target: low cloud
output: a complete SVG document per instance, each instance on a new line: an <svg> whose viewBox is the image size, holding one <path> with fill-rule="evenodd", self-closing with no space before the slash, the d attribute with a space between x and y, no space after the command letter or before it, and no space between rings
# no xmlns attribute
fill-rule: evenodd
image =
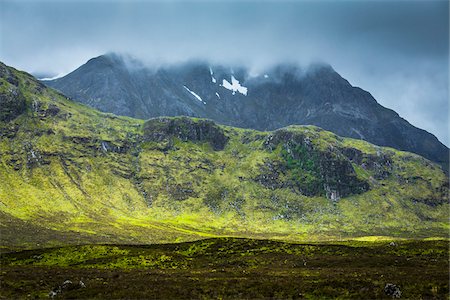
<svg viewBox="0 0 450 300"><path fill-rule="evenodd" d="M91 58L112 51L132 54L150 64L174 63L194 59L200 59L229 64L244 64L259 72L275 64L289 62L304 64L317 61L327 62L353 84L371 92L381 104L396 111L414 125L431 132L448 146L448 1L359 1L257 1L97 1L7 1L1 1L0 24L1 41L0 59L10 65L31 72L52 75L68 73Z"/></svg>

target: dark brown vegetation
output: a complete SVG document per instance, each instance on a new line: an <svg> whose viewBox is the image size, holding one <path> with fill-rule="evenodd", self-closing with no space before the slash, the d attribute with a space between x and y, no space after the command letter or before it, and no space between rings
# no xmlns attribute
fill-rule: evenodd
<svg viewBox="0 0 450 300"><path fill-rule="evenodd" d="M236 299L271 298L275 299L322 298L357 298L362 299L393 298L385 294L385 286L390 283L400 287L402 299L448 299L449 292L448 277L448 241L350 242L343 242L336 244L294 244L264 240L221 238L187 243L143 246L108 245L78 246L34 250L3 254L2 261L0 299L19 298L23 299L48 298L48 294L67 280L73 282L60 292L54 298L79 299L155 299Z"/></svg>

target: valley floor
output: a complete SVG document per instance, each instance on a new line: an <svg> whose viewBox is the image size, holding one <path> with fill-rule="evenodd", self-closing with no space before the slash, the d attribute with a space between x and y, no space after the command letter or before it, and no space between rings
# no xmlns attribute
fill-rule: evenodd
<svg viewBox="0 0 450 300"><path fill-rule="evenodd" d="M314 244L294 244L275 241L232 238L215 238L186 243L147 245L91 245L41 249L7 253L1 254L0 299L21 299L48 298L50 293L54 298L89 299L239 299L271 298L276 299L356 298L360 299L391 298L392 291L401 292L401 298L412 299L449 299L448 267L449 241L423 241L367 242L355 241ZM395 284L399 289L393 288L386 292L387 284Z"/></svg>

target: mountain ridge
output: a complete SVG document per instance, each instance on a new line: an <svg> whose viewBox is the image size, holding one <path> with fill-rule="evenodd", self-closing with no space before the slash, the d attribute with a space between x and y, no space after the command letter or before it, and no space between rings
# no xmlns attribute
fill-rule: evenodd
<svg viewBox="0 0 450 300"><path fill-rule="evenodd" d="M352 238L370 235L400 237L446 237L448 226L448 178L438 165L418 155L373 145L364 141L340 137L315 126L292 126L271 132L265 132L220 125L209 120L184 117L162 117L146 121L100 112L71 100L40 83L30 75L0 64L0 223L2 246L10 249L102 242L133 244L188 241L209 237L227 236L280 239L294 241Z"/></svg>
<svg viewBox="0 0 450 300"><path fill-rule="evenodd" d="M366 140L377 145L390 147L419 154L440 164L444 169L448 170L449 149L433 135L410 124L393 110L384 107L377 103L370 93L352 85L338 74L331 66L324 64L317 64L305 69L292 65L278 65L259 75L250 74L250 70L243 67L234 68L218 65L211 65L206 62L194 61L176 65L158 67L150 69L137 60L127 59L115 54L108 54L91 59L73 72L61 78L43 82L48 86L58 89L69 97L102 111L144 119L161 116L177 116L182 115L212 119L221 124L264 131L276 129L291 125L315 125L343 136Z"/></svg>

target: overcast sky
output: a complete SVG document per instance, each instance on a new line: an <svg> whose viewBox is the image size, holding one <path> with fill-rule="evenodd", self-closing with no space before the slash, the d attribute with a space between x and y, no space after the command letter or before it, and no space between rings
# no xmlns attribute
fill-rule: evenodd
<svg viewBox="0 0 450 300"><path fill-rule="evenodd" d="M68 73L91 58L112 51L126 52L150 62L175 62L197 57L223 63L244 63L256 69L263 69L272 64L289 61L304 64L317 61L327 62L352 84L368 91L383 105L396 111L411 123L436 135L444 144L449 145L449 102L448 98L449 70L449 1L255 1L224 0L202 1L77 1L16 1L0 0L0 60L17 68L36 74L55 75Z"/></svg>

